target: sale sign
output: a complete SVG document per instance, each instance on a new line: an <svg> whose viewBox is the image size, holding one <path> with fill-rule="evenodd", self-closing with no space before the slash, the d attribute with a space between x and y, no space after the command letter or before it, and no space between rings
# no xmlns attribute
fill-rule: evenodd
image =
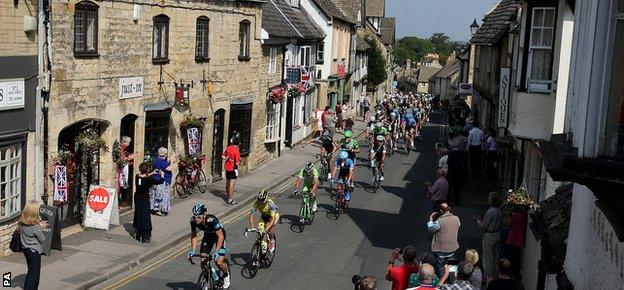
<svg viewBox="0 0 624 290"><path fill-rule="evenodd" d="M119 224L118 209L118 204L116 195L117 193L115 188L112 188L95 185L91 185L87 197L83 225L86 227L108 230L111 223L115 224Z"/></svg>

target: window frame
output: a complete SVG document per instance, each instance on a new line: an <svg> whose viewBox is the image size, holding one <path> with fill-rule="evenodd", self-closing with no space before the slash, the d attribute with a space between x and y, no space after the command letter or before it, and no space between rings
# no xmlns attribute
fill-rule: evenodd
<svg viewBox="0 0 624 290"><path fill-rule="evenodd" d="M308 45L303 45L299 47L298 54L298 65L305 67L310 67L312 64L312 46Z"/></svg>
<svg viewBox="0 0 624 290"><path fill-rule="evenodd" d="M322 64L324 63L324 59L325 53L324 46L325 42L321 42L316 44L316 64Z"/></svg>
<svg viewBox="0 0 624 290"><path fill-rule="evenodd" d="M98 48L98 37L99 15L99 6L93 2L87 1L83 1L76 4L74 13L73 17L74 22L73 29L74 27L73 33L74 39L73 48L73 52L75 57L99 57ZM93 49L91 50L88 49L88 43L89 39L87 31L88 30L89 12L95 13L94 25L93 38ZM81 49L83 50L77 50L77 41L79 37L77 35L77 15L80 10L83 14L82 19L83 24L82 28L83 30L81 38L83 43Z"/></svg>
<svg viewBox="0 0 624 290"><path fill-rule="evenodd" d="M275 75L277 72L277 63L278 47L272 46L273 47L269 47L269 64L268 71L269 75Z"/></svg>
<svg viewBox="0 0 624 290"><path fill-rule="evenodd" d="M250 60L250 54L251 22L248 20L242 20L239 24L239 44L238 61L246 61ZM243 34L243 29L244 27L246 30ZM243 35L245 37L243 40Z"/></svg>
<svg viewBox="0 0 624 290"><path fill-rule="evenodd" d="M530 23L527 23L527 27L526 32L529 33L527 47L526 45L527 53L526 78L525 80L527 92L534 93L551 93L553 89L553 77L552 73L553 57L557 19L557 11L556 7L539 6L541 7L531 7L531 12ZM532 80L533 54L535 50L545 50L549 51L550 58L550 62L548 65L550 69L550 80ZM534 36L534 30L539 28L540 32L541 42L543 42L543 32L550 29L551 31L550 47L539 45L533 45ZM534 26L536 10L542 10L542 26ZM545 19L546 11L553 11L552 27L546 26Z"/></svg>
<svg viewBox="0 0 624 290"><path fill-rule="evenodd" d="M0 216L0 223L12 220L19 216L24 207L27 198L26 195L26 155L27 153L25 143L25 137L20 137L20 138L9 140L4 140L0 141L0 150L2 150L2 148L15 146L19 151L18 156L10 157L6 162L4 159L0 159L0 163L0 168L5 167L10 168L4 172L11 177L9 181L3 181L3 176L0 176L0 186L3 184L7 184L7 194L10 189L10 182L14 182L14 186L19 191L16 193L11 193L8 198L6 194L4 199L0 196L0 205L2 204L1 200L6 200L12 199L11 205L15 206L15 200L17 200L17 208L7 212ZM15 163L18 167L15 171L20 177L11 176L12 171L10 169ZM0 158L2 154L0 151Z"/></svg>
<svg viewBox="0 0 624 290"><path fill-rule="evenodd" d="M169 63L169 44L170 26L169 28L170 19L167 15L163 14L159 14L153 18L153 35L152 44L153 44L152 51L152 63L157 64ZM165 53L163 57L162 53L163 45L162 32L162 28L158 31L159 33L157 35L157 30L159 29L158 25L162 25L166 28L164 37L164 41ZM156 47L155 37L160 36L158 43L158 49ZM156 49L158 50L158 56L156 54Z"/></svg>
<svg viewBox="0 0 624 290"><path fill-rule="evenodd" d="M163 147L168 148L169 132L169 128L171 125L171 110L166 110L162 111L150 111L146 112L145 118L144 131L144 141L143 148L145 155L150 156L157 157L157 151L159 147ZM164 143L158 142L151 142L152 138L148 138L148 135L153 135L158 136L158 134L162 134L164 137ZM152 122L157 121L163 121L167 124L161 124L160 126L148 125L148 123L151 119ZM148 145L153 145L152 149L148 148ZM156 150L153 153L152 150Z"/></svg>
<svg viewBox="0 0 624 290"><path fill-rule="evenodd" d="M281 104L275 104L267 100L267 122L265 128L265 143L271 143L280 140L280 134L279 130L281 109Z"/></svg>
<svg viewBox="0 0 624 290"><path fill-rule="evenodd" d="M250 154L252 146L251 132L251 128L253 116L253 103L247 103L243 104L230 104L230 111L228 131L228 140L231 138L233 131L237 131L240 135L240 147L241 156L247 156Z"/></svg>
<svg viewBox="0 0 624 290"><path fill-rule="evenodd" d="M196 21L195 48L195 60L199 62L204 61L210 61L210 19L205 16L199 16ZM202 35L200 35L200 24L205 25L205 29ZM204 52L201 55L199 52L200 44L203 45ZM200 43L199 38L202 37L202 41Z"/></svg>

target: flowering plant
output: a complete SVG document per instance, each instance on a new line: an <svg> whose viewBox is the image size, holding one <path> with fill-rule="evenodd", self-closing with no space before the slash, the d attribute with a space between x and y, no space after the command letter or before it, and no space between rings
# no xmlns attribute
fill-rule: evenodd
<svg viewBox="0 0 624 290"><path fill-rule="evenodd" d="M525 186L521 186L515 191L510 189L504 202L505 206L513 210L518 210L525 211L529 209L529 208L533 208L537 205L533 198L527 194Z"/></svg>
<svg viewBox="0 0 624 290"><path fill-rule="evenodd" d="M294 97L301 94L305 94L307 92L307 88L302 84L295 84L290 87L288 91L290 97Z"/></svg>
<svg viewBox="0 0 624 290"><path fill-rule="evenodd" d="M183 121L181 122L179 126L180 130L184 132L185 133L187 128L203 128L205 124L205 121L199 118L198 118L191 113L185 115Z"/></svg>
<svg viewBox="0 0 624 290"><path fill-rule="evenodd" d="M272 88L269 93L269 100L273 103L275 104L283 102L284 99L286 94L286 89L282 86L277 86L273 88Z"/></svg>

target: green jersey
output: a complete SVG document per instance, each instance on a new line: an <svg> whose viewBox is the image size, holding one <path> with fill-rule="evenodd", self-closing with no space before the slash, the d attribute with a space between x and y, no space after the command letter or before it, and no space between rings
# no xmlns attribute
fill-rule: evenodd
<svg viewBox="0 0 624 290"><path fill-rule="evenodd" d="M384 127L377 127L372 130L372 134L375 136L380 135L386 137L384 136L388 135L388 130Z"/></svg>
<svg viewBox="0 0 624 290"><path fill-rule="evenodd" d="M304 183L304 185L310 185L314 184L315 181L319 179L319 175L318 171L316 167L313 167L313 169L311 173L308 173L305 169L301 169L298 176L299 178L303 179Z"/></svg>

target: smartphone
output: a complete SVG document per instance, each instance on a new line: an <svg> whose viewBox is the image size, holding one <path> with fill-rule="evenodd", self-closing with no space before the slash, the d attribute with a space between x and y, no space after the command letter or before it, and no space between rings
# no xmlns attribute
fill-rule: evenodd
<svg viewBox="0 0 624 290"><path fill-rule="evenodd" d="M460 261L457 259L448 259L446 263L449 267L449 272L452 272L457 273L458 271L458 265Z"/></svg>

